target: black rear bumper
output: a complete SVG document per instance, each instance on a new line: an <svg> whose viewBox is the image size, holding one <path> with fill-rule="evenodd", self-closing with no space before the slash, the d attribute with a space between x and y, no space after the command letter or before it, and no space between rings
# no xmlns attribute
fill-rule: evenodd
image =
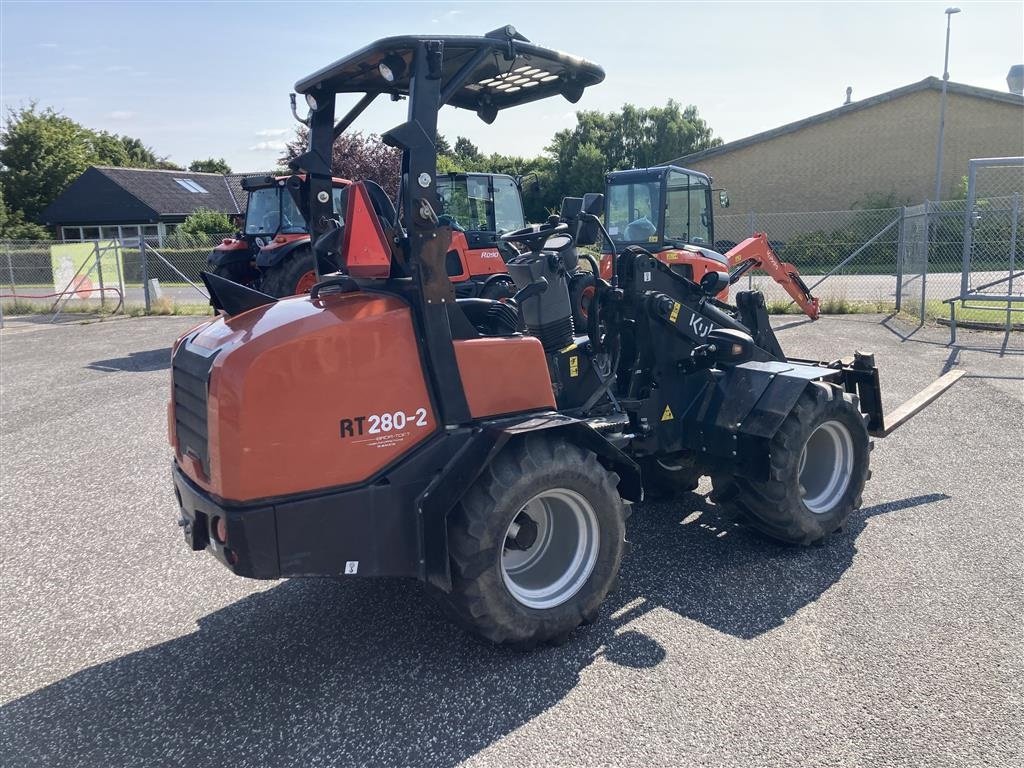
<svg viewBox="0 0 1024 768"><path fill-rule="evenodd" d="M405 489L412 497L399 504L390 486L329 492L309 497L255 505L231 505L220 503L194 484L175 465L173 476L186 543L195 551L206 550L237 575L257 579L272 579L300 576L422 576L419 523L417 519L414 489ZM226 521L226 541L220 542L215 535L218 519ZM399 497L407 495L397 488Z"/></svg>

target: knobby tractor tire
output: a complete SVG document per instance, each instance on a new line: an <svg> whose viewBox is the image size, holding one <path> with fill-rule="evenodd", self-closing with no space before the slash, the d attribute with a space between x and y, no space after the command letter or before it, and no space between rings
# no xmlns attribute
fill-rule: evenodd
<svg viewBox="0 0 1024 768"><path fill-rule="evenodd" d="M683 494L691 492L698 487L701 473L695 466L692 460L687 457L671 456L649 457L640 461L646 498L666 500L673 500Z"/></svg>
<svg viewBox="0 0 1024 768"><path fill-rule="evenodd" d="M616 490L618 476L602 467L594 454L560 438L529 435L510 444L482 474L453 511L449 521L449 545L453 584L450 594L436 593L451 618L465 629L494 642L530 647L541 642L563 642L580 623L595 621L602 602L616 583L624 549L624 505Z"/></svg>
<svg viewBox="0 0 1024 768"><path fill-rule="evenodd" d="M809 545L842 527L862 502L861 494L869 473L870 442L856 396L822 383L810 383L769 444L769 478L763 481L730 475L712 475L713 501L737 512L744 521L767 536L787 543Z"/></svg>
<svg viewBox="0 0 1024 768"><path fill-rule="evenodd" d="M285 256L280 263L264 270L260 290L268 295L280 298L308 292L315 282L315 276L312 251L307 247L303 247ZM321 259L320 268L321 276L337 269Z"/></svg>
<svg viewBox="0 0 1024 768"><path fill-rule="evenodd" d="M212 274L249 287L253 286L256 276L255 272L249 264L218 265L212 270Z"/></svg>

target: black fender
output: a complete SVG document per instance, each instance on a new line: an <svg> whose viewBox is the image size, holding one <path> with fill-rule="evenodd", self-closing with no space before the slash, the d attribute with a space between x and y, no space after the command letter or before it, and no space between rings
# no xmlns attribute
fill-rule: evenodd
<svg viewBox="0 0 1024 768"><path fill-rule="evenodd" d="M550 412L541 414L530 414L482 423L436 476L418 498L417 503L422 535L421 563L423 580L446 592L451 590L451 576L448 549L448 516L481 473L511 440L523 435L542 431L558 433L567 437L573 442L595 453L603 466L619 475L618 491L623 498L630 501L641 501L643 494L640 468L633 460L586 422L558 413Z"/></svg>
<svg viewBox="0 0 1024 768"><path fill-rule="evenodd" d="M265 269L276 266L300 249L310 247L310 239L307 237L290 242L271 249L261 248L256 258L256 266L261 269Z"/></svg>
<svg viewBox="0 0 1024 768"><path fill-rule="evenodd" d="M751 362L713 372L700 393L688 393L689 403L683 398L668 402L678 421L683 447L695 452L709 462L741 467L755 477L767 472L765 443L774 436L809 384L818 380L842 384L842 371L817 364L773 361ZM646 414L650 422L667 428L676 418L669 415L663 425L657 412Z"/></svg>

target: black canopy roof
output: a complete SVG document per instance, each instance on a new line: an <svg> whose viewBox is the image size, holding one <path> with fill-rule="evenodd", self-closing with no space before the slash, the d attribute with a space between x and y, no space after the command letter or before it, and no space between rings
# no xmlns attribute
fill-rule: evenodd
<svg viewBox="0 0 1024 768"><path fill-rule="evenodd" d="M441 88L445 103L469 110L493 109L500 110L560 94L572 102L577 102L586 88L604 80L604 70L596 64L571 55L531 44L510 26L484 36L400 36L381 39L297 82L295 88L298 93L359 93L408 95L410 80L409 72L415 49L422 44L437 42L443 46ZM392 82L386 81L378 68L382 62L395 74ZM460 80L461 85L449 90Z"/></svg>

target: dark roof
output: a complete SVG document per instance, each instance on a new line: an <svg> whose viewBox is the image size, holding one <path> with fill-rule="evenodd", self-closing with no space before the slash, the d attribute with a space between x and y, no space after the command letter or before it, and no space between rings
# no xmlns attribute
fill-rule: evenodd
<svg viewBox="0 0 1024 768"><path fill-rule="evenodd" d="M240 186L241 174L227 175L164 170L93 166L71 183L66 190L44 209L41 218L46 224L80 223L95 224L152 221L185 216L201 208L232 214L245 212L246 196ZM178 180L188 182L184 186Z"/></svg>
<svg viewBox="0 0 1024 768"><path fill-rule="evenodd" d="M298 93L330 92L382 93L409 95L410 71L414 52L425 40L443 44L441 83L442 92L455 79L465 77L464 85L456 89L446 103L474 111L489 105L499 110L551 96L563 95L575 104L585 88L603 82L605 74L601 67L584 59L535 45L509 27L481 36L398 36L379 40L298 81L295 88ZM386 60L391 63L396 76L393 82L384 81L377 66Z"/></svg>
<svg viewBox="0 0 1024 768"><path fill-rule="evenodd" d="M811 126L826 122L866 108L897 99L919 91L932 90L941 91L942 79L935 77L928 77L921 81L874 96L847 104L832 110L709 149L672 159L670 164L691 163L778 137ZM951 82L947 82L947 91L951 93L996 101L1018 106L1024 106L1024 96L1008 92L999 91Z"/></svg>

